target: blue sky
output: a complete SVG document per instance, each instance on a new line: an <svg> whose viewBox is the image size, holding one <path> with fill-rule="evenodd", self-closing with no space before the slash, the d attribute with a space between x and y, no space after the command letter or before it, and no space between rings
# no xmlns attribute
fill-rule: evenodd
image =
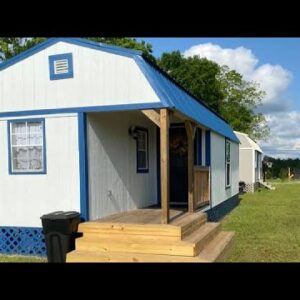
<svg viewBox="0 0 300 300"><path fill-rule="evenodd" d="M245 79L257 81L268 94L263 101L262 112L266 115L271 131L270 140L267 142L261 142L260 144L267 155L284 158L291 157L300 157L300 38L138 38L138 40L143 40L152 44L154 56L158 57L164 52L169 52L175 50L180 50L185 56L194 55L204 56L221 64L226 64L243 74Z"/></svg>

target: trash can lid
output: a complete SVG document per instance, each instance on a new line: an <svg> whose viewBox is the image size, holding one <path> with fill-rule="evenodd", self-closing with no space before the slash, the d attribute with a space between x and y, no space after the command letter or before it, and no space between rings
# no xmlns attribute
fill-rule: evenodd
<svg viewBox="0 0 300 300"><path fill-rule="evenodd" d="M67 219L74 218L80 216L80 213L75 211L57 211L41 216L41 219L57 220L58 219Z"/></svg>

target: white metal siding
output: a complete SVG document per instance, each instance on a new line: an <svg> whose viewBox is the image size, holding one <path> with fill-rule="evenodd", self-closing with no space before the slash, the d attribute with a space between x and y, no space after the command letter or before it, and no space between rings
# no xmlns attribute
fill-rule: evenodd
<svg viewBox="0 0 300 300"><path fill-rule="evenodd" d="M238 175L239 161L239 147L237 143L231 142L231 185L229 188L225 188L225 138L211 131L211 181L212 189L211 187L212 195L212 205L213 207L228 199L233 196L237 194L239 189L238 183L239 179Z"/></svg>
<svg viewBox="0 0 300 300"><path fill-rule="evenodd" d="M0 226L41 227L41 215L59 210L71 210L80 211L79 174L77 116L49 116L45 118L46 148L47 174L43 175L9 175L8 168L8 151L7 128L7 120L0 119L0 135L2 138L2 143L0 143L0 196ZM31 118L44 117L45 116L35 116Z"/></svg>
<svg viewBox="0 0 300 300"><path fill-rule="evenodd" d="M6 69L0 71L0 111L5 112L14 111L77 107L109 105L128 104L154 102L159 102L158 98L134 60L131 58L95 50L80 46L59 42L13 65ZM73 62L74 78L55 80L50 80L48 55L68 53L73 53Z"/></svg>
<svg viewBox="0 0 300 300"><path fill-rule="evenodd" d="M152 205L157 203L156 154L156 126L150 121L140 112L136 111L131 112L99 113L88 114L88 132L89 188L89 205L90 219L93 220L115 213ZM128 134L128 130L131 125L144 127L149 130L149 173L136 173L136 141Z"/></svg>
<svg viewBox="0 0 300 300"><path fill-rule="evenodd" d="M243 181L247 184L253 184L254 182L254 175L255 177L254 170L254 150L250 149L239 149L239 181Z"/></svg>

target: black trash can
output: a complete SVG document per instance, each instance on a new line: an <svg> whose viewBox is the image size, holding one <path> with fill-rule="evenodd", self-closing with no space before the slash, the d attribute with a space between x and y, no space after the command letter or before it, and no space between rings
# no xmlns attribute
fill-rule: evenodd
<svg viewBox="0 0 300 300"><path fill-rule="evenodd" d="M41 216L41 217L46 246L48 262L66 262L66 254L71 251L75 249L75 240L78 235L78 226L80 222L80 215L78 212L70 211L65 212L63 211L57 211Z"/></svg>

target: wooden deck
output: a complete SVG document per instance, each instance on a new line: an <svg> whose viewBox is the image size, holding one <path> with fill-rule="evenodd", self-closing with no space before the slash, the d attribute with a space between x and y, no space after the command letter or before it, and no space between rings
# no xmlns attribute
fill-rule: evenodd
<svg viewBox="0 0 300 300"><path fill-rule="evenodd" d="M220 223L207 222L207 215L201 212L191 213L185 211L181 209L170 209L170 224L161 224L161 213L160 209L140 209L116 214L94 221L79 224L79 232L83 232L83 237L76 239L76 250L67 254L67 262L210 262L218 260L226 255L232 243L234 234L231 232L222 232Z"/></svg>
<svg viewBox="0 0 300 300"><path fill-rule="evenodd" d="M142 209L134 210L126 212L114 214L104 218L98 220L95 222L109 222L133 224L138 224L142 225L149 224L161 224L161 209L151 208ZM170 220L169 225L176 225L181 218L179 218L187 215L187 209L170 209Z"/></svg>

